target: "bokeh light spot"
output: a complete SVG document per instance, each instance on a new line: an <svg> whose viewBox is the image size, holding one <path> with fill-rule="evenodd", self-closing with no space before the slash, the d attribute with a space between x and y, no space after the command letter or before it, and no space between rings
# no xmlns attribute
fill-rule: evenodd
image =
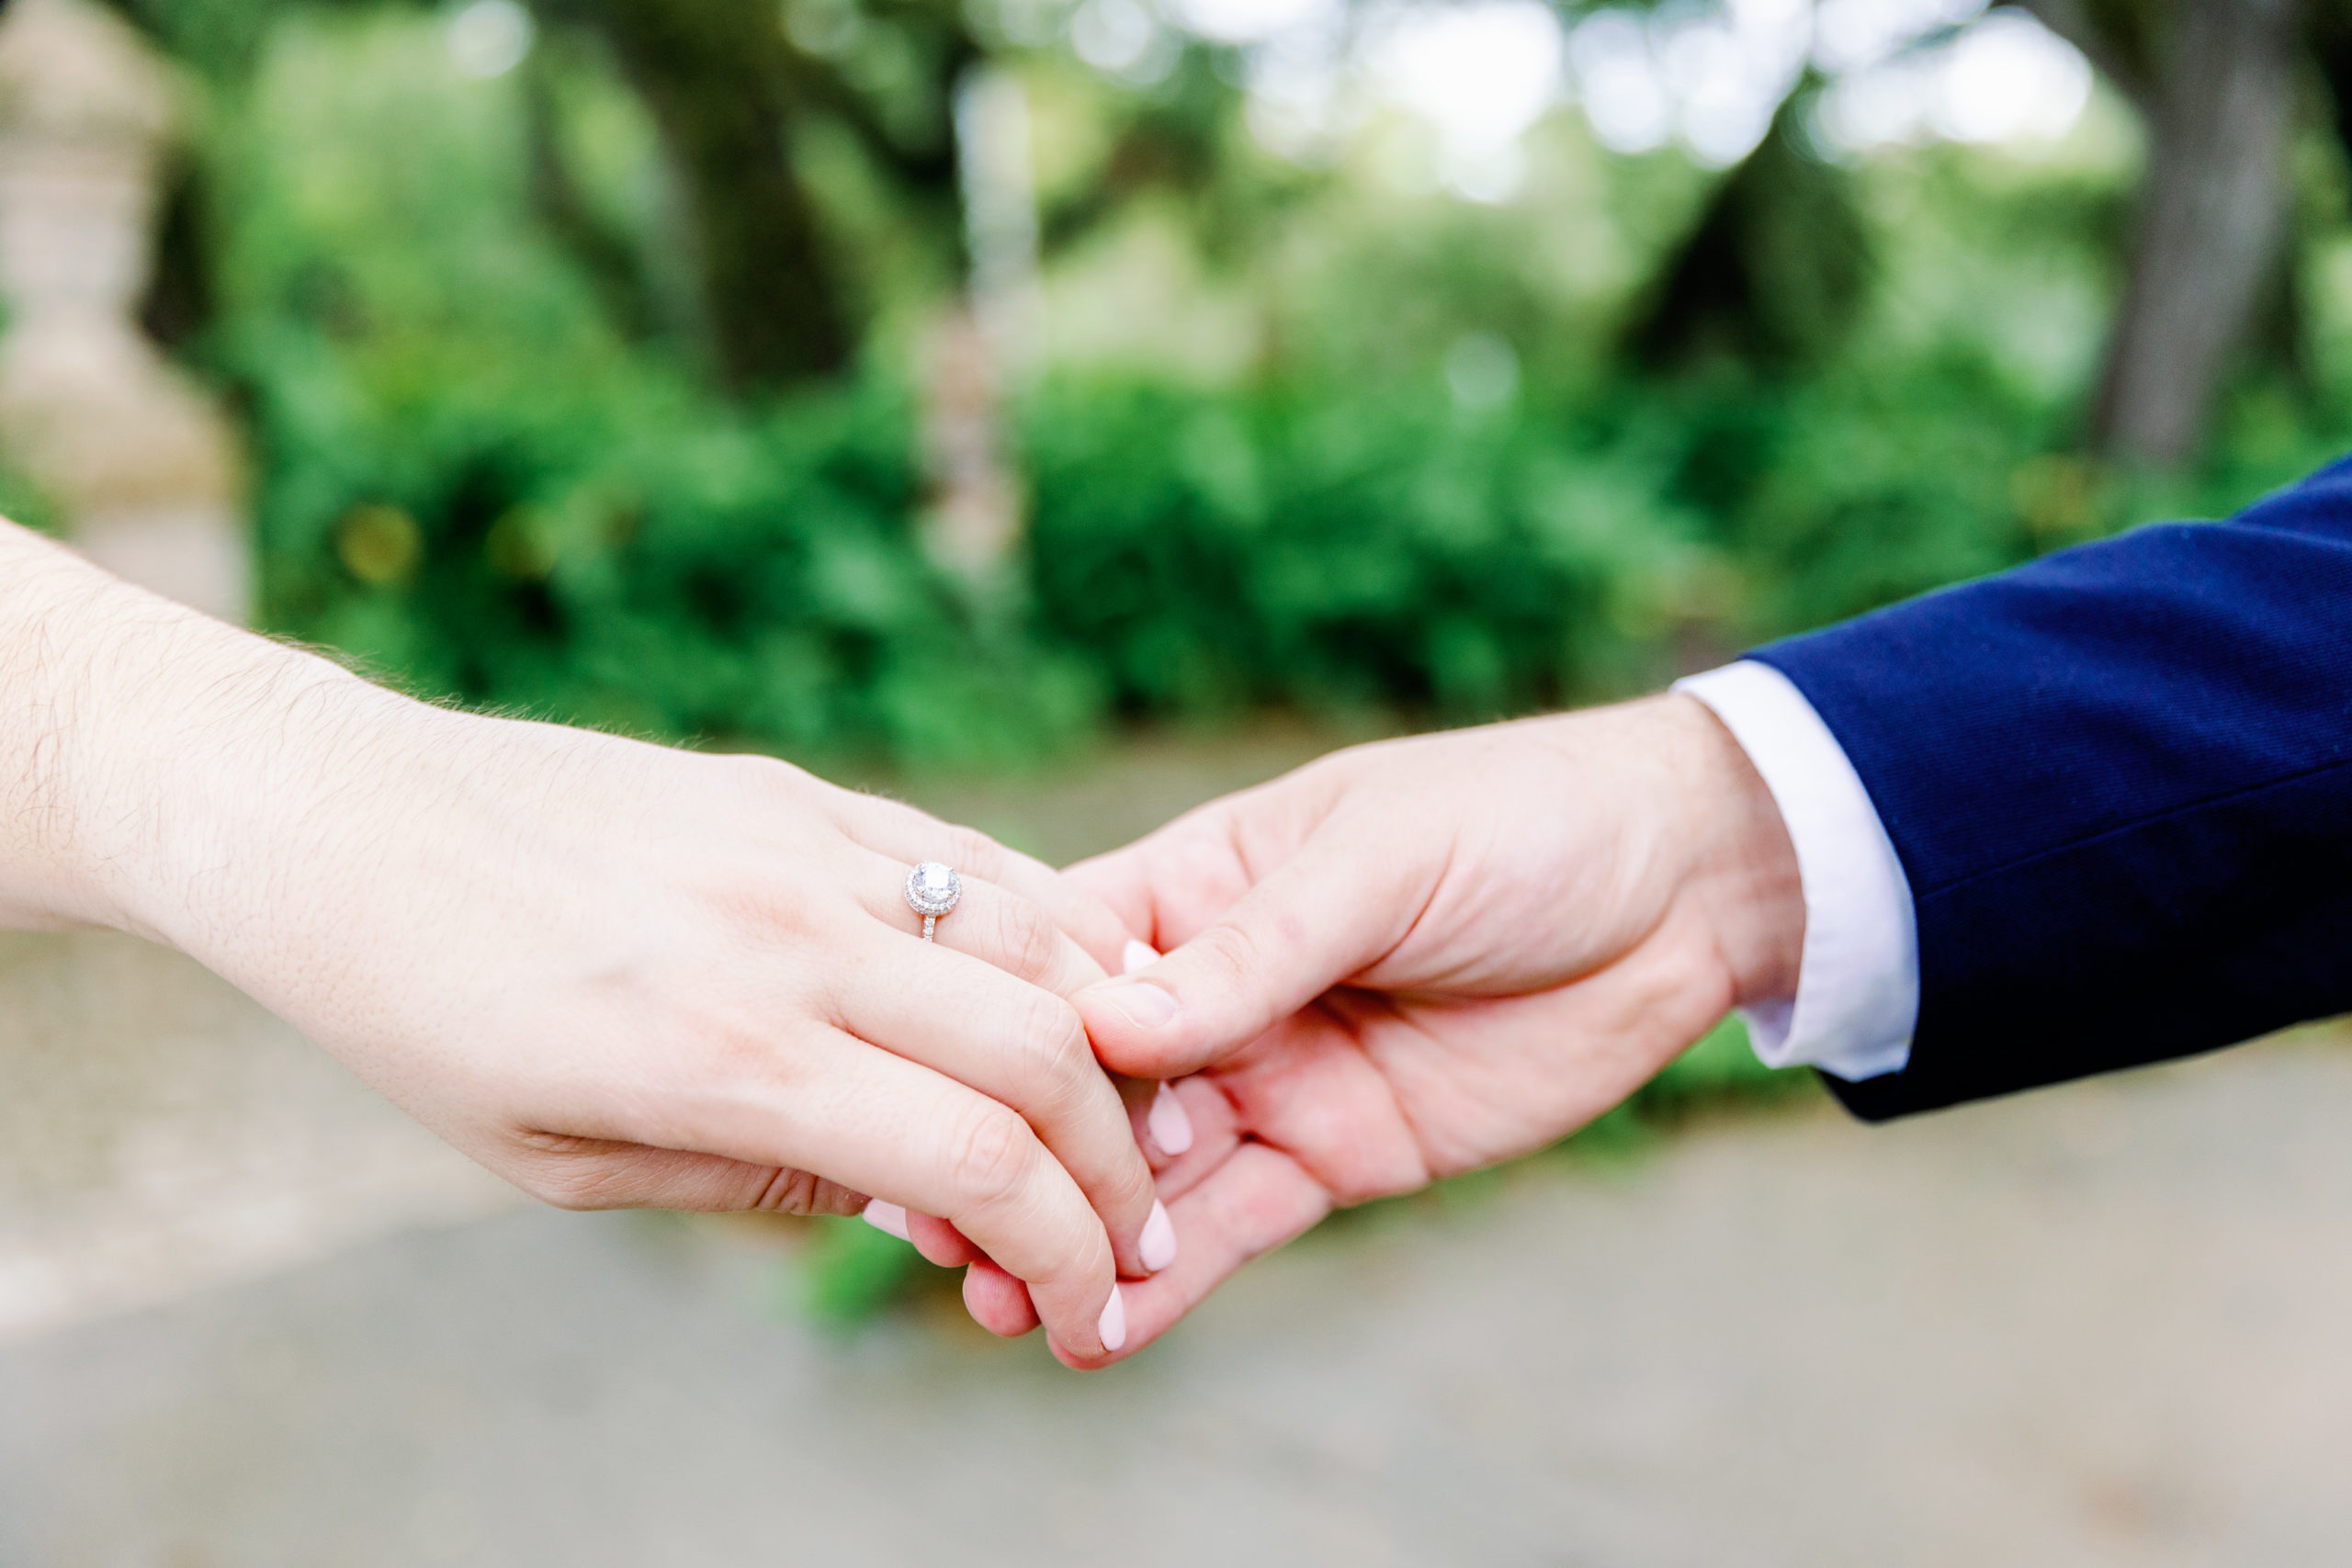
<svg viewBox="0 0 2352 1568"><path fill-rule="evenodd" d="M354 509L340 524L334 536L338 558L354 578L375 586L393 586L409 581L422 562L424 551L422 531L411 514L391 505L371 504Z"/></svg>

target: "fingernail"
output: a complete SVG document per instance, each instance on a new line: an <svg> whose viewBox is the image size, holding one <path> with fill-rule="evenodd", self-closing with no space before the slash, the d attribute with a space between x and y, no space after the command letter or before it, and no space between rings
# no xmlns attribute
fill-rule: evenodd
<svg viewBox="0 0 2352 1568"><path fill-rule="evenodd" d="M904 1241L911 1241L906 1210L901 1206L875 1200L869 1201L863 1213L863 1219L876 1228Z"/></svg>
<svg viewBox="0 0 2352 1568"><path fill-rule="evenodd" d="M1156 963L1160 956L1159 953L1148 943L1138 940L1129 939L1125 947L1123 956L1123 974L1132 975Z"/></svg>
<svg viewBox="0 0 2352 1568"><path fill-rule="evenodd" d="M1174 1019L1177 1010L1175 998L1161 987L1142 982L1126 982L1108 986L1098 994L1138 1027L1157 1030Z"/></svg>
<svg viewBox="0 0 2352 1568"><path fill-rule="evenodd" d="M1123 1297L1119 1288L1115 1285L1098 1323L1100 1337L1106 1352L1116 1352L1124 1347L1126 1339L1126 1325Z"/></svg>
<svg viewBox="0 0 2352 1568"><path fill-rule="evenodd" d="M1172 1157L1185 1154L1193 1145L1194 1134L1189 1116L1181 1100L1170 1085L1164 1082L1159 1086L1147 1119L1147 1128L1152 1142L1165 1154Z"/></svg>
<svg viewBox="0 0 2352 1568"><path fill-rule="evenodd" d="M1152 1274L1163 1270L1174 1262L1177 1255L1177 1241L1170 1219L1163 1204L1156 1201L1139 1240L1139 1248L1143 1264Z"/></svg>

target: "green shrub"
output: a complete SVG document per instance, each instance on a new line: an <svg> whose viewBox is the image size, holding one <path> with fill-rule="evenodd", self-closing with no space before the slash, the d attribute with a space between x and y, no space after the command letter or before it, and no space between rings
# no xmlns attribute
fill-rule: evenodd
<svg viewBox="0 0 2352 1568"><path fill-rule="evenodd" d="M55 505L40 488L9 467L0 464L0 516L26 527L43 532L57 533L59 520Z"/></svg>
<svg viewBox="0 0 2352 1568"><path fill-rule="evenodd" d="M435 695L673 737L722 737L805 754L879 750L904 762L1001 763L1083 733L1105 713L1198 716L1264 705L1388 706L1454 720L1519 712L1638 682L1699 548L1695 513L1660 500L1657 477L1534 418L1460 422L1441 400L1374 392L1344 399L1188 391L1146 382L1053 384L1024 410L1025 455L1035 502L1023 579L1009 614L982 615L924 556L914 531L922 501L908 397L878 377L748 414L659 385L544 386L523 397L498 380L451 378L401 402L369 394L347 363L288 351L247 361L267 458L261 512L270 620Z"/></svg>
<svg viewBox="0 0 2352 1568"><path fill-rule="evenodd" d="M805 752L877 748L911 761L1005 760L1075 732L1092 711L1086 682L1068 666L985 627L922 554L913 533L919 493L903 397L876 382L746 415L685 397L476 399L458 391L432 405L322 434L266 418L276 449L263 515L272 618L285 629L336 646L430 694L673 738L718 737Z"/></svg>
<svg viewBox="0 0 2352 1568"><path fill-rule="evenodd" d="M1453 719L1484 718L1569 701L1611 684L1656 629L1691 552L1692 519L1661 499L1657 477L1609 452L1581 446L1569 426L1536 417L1460 418L1442 399L1410 385L1336 394L1293 388L1229 394L1132 380L1053 385L1027 410L1024 449L1035 498L1029 563L1038 635L1099 671L1124 712L1205 712L1259 704L1383 705Z"/></svg>
<svg viewBox="0 0 2352 1568"><path fill-rule="evenodd" d="M1646 265L1703 197L1704 178L1671 159L1606 161L1562 142L1541 202L1491 209L1311 179L1258 215L1267 244L1227 249L1199 288L1252 301L1266 351L1198 386L1170 359L1060 361L1013 413L1033 525L1009 592L981 606L926 559L916 533L925 494L910 389L880 366L936 299L882 300L866 370L788 401L743 405L713 389L690 332L629 325L543 209L554 154L656 294L682 264L654 124L607 61L551 49L540 138L522 74L474 82L450 69L441 18L410 10L292 8L250 35L251 61L204 117L220 316L196 354L239 398L254 435L266 615L273 627L333 645L428 694L653 734L933 765L1019 762L1119 718L1230 714L1256 706L1391 707L1413 721L1463 722L1641 690L1757 640L1823 623L2170 510L2223 510L2325 452L2333 404L2282 385L2242 389L2204 477L2160 494L2072 456L2082 380L2096 356L2101 194L2069 175L1996 177L1958 153L1873 164L1874 242L1891 246L1870 311L1814 368L1772 375L1718 363L1657 380L1626 371L1609 348ZM1455 406L1439 365L1474 336L1518 355L1517 392L1476 412Z"/></svg>
<svg viewBox="0 0 2352 1568"><path fill-rule="evenodd" d="M424 694L677 739L713 738L803 753L877 750L908 761L1004 762L1083 730L1097 705L1086 671L967 612L962 595L922 558L914 532L922 494L909 398L888 376L860 377L789 401L741 406L710 389L685 344L628 338L536 209L526 101L515 80L469 81L452 72L435 17L367 9L343 15L288 13L213 133L220 202L220 319L198 352L243 403L255 444L265 616L274 628L331 645ZM618 81L591 72L564 79L607 132L598 199L641 215L651 238L658 159Z"/></svg>
<svg viewBox="0 0 2352 1568"><path fill-rule="evenodd" d="M813 1222L818 1233L795 1262L791 1274L800 1284L800 1307L820 1322L837 1328L853 1328L865 1323L909 1292L930 1268L911 1246L856 1218L826 1218Z"/></svg>

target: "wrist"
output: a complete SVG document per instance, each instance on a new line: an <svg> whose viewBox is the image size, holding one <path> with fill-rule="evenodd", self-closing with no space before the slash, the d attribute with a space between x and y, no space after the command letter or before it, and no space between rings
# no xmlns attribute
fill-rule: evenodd
<svg viewBox="0 0 2352 1568"><path fill-rule="evenodd" d="M1749 1005L1793 996L1801 974L1806 918L1803 880L1793 842L1773 795L1737 739L1705 704L1678 693L1658 699L1661 716L1679 735L1677 830L1690 852L1685 886L1699 906L1730 981L1735 1005Z"/></svg>

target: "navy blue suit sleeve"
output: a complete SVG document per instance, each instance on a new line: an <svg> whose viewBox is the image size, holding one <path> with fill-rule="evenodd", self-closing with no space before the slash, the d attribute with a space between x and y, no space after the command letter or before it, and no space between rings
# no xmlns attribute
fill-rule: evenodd
<svg viewBox="0 0 2352 1568"><path fill-rule="evenodd" d="M1909 1065L1899 1074L1832 1088L1855 1113L1876 1120L2224 1045L2289 1023L2352 1010L2352 458L2219 524L2156 525L1756 651L1800 687L1843 745L1887 829L1917 900L1921 1010Z"/></svg>

